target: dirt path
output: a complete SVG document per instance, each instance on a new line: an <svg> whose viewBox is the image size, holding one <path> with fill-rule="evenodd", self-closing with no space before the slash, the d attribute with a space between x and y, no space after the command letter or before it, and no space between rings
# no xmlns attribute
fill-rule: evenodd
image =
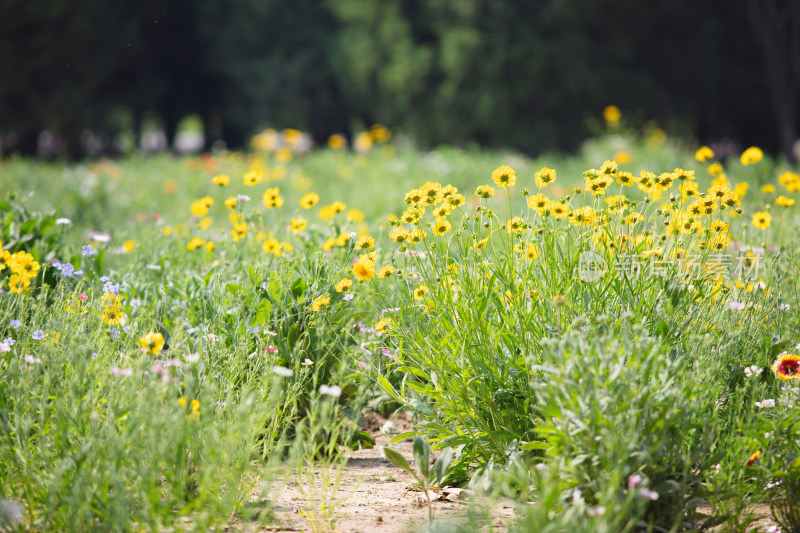
<svg viewBox="0 0 800 533"><path fill-rule="evenodd" d="M341 533L403 533L425 530L427 522L428 510L424 494L415 489L413 477L387 460L381 451L391 438L377 430L386 420L374 414L370 414L367 421L377 444L375 448L351 452L342 474L336 499L341 505L335 530ZM309 521L301 512L312 507L304 493L313 495L314 491L309 491L309 482L300 487L296 477L284 486L274 502L274 510L277 522L269 531L287 532L294 531L313 531ZM448 495L451 501L433 501L434 522L442 528L449 522L466 520L470 508L479 509L480 505L473 505L453 492ZM494 531L502 532L513 511L508 506L495 506L491 519ZM402 453L414 467L411 440L391 445L392 448ZM406 419L398 418L393 421L397 431L409 431L412 426ZM325 473L315 472L317 480Z"/></svg>
<svg viewBox="0 0 800 533"><path fill-rule="evenodd" d="M338 506L334 530L339 533L407 533L426 531L428 512L425 495L416 488L414 479L410 474L395 466L383 456L382 449L393 437L381 433L379 429L387 420L374 413L366 415L367 427L377 442L374 448L350 452L340 477L338 491L329 501ZM445 532L451 529L446 526L471 521L471 529L478 531L504 532L514 514L510 506L469 501L467 493L457 494L457 490L437 496L439 500L432 502L436 532ZM272 504L276 522L262 531L277 532L317 532L303 512L320 508L320 490L310 489L312 483L322 486L320 482L325 473L318 468L311 471L313 480L306 479L301 486L296 475L292 476L286 484L274 487L277 495ZM772 523L768 504L757 504L750 511L761 518L752 524L747 531L764 532ZM399 450L414 468L411 439L390 445L392 449ZM393 419L394 434L412 430L414 425L406 418L401 416ZM710 508L700 507L701 512L711 512Z"/></svg>

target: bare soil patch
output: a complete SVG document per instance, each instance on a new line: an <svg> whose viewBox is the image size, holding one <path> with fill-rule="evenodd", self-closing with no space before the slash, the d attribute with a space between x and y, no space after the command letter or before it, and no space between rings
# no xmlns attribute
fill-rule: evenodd
<svg viewBox="0 0 800 533"><path fill-rule="evenodd" d="M382 449L392 437L380 433L380 427L388 420L375 413L367 413L365 425L377 442L374 448L355 451L349 453L336 498L342 503L335 530L342 533L401 533L425 530L427 523L428 511L425 495L416 487L414 477L395 466L382 455ZM314 504L303 497L303 492L296 476L282 487L282 491L275 498L273 507L277 522L268 530L280 532L312 531L310 524L301 511ZM466 521L469 508L481 509L481 502L467 500L467 494L444 490L433 503L434 521L439 526ZM491 519L495 531L505 531L507 522L513 515L511 507L495 505L491 512L483 511L486 520ZM392 448L400 452L414 466L411 440L393 444ZM400 432L409 431L414 427L407 418L401 415L393 418L394 430Z"/></svg>

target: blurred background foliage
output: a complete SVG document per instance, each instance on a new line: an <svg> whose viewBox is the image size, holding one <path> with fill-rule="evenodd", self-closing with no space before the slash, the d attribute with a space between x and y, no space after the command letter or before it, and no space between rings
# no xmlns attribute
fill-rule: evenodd
<svg viewBox="0 0 800 533"><path fill-rule="evenodd" d="M800 0L734 0L727 2L698 2L687 0L502 0L293 0L139 0L135 2L24 0L6 0L0 4L0 139L3 151L34 155L42 130L59 139L61 155L84 155L88 130L111 151L120 132L132 132L137 140L145 123L157 123L171 142L182 119L191 115L203 120L206 148L218 138L231 147L242 147L251 134L265 126L306 129L321 144L331 133L349 133L378 121L426 146L446 144L504 147L531 153L574 149L593 132L593 122L607 104L618 104L628 122L639 126L649 119L670 131L706 142L729 138L742 145L757 144L789 155L797 134L800 87Z"/></svg>

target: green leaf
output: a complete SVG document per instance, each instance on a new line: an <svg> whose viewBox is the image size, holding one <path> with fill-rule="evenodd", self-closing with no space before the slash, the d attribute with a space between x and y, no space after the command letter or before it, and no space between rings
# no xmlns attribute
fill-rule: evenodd
<svg viewBox="0 0 800 533"><path fill-rule="evenodd" d="M448 471L453 459L453 449L450 447L446 447L441 453L441 454L434 464L433 469L433 480L437 485L441 485L448 473Z"/></svg>
<svg viewBox="0 0 800 533"><path fill-rule="evenodd" d="M394 388L384 376L378 374L378 381L381 386L387 394L388 394L394 399L398 401L402 401Z"/></svg>
<svg viewBox="0 0 800 533"><path fill-rule="evenodd" d="M299 333L299 328L297 323L294 323L290 328L287 338L287 341L289 345L289 349L292 350L294 347L297 341Z"/></svg>
<svg viewBox="0 0 800 533"><path fill-rule="evenodd" d="M234 295L238 295L242 293L244 290L242 286L237 284L227 283L226 288L230 293Z"/></svg>
<svg viewBox="0 0 800 533"><path fill-rule="evenodd" d="M291 289L292 294L297 298L303 295L307 288L307 284L304 278L299 278L292 284Z"/></svg>
<svg viewBox="0 0 800 533"><path fill-rule="evenodd" d="M519 449L523 451L536 450L548 450L552 446L548 443L540 441L531 441L525 443L521 445Z"/></svg>
<svg viewBox="0 0 800 533"><path fill-rule="evenodd" d="M31 232L35 229L37 222L38 221L34 219L23 222L20 226L19 231L20 235L27 234Z"/></svg>
<svg viewBox="0 0 800 533"><path fill-rule="evenodd" d="M266 299L262 299L258 306L256 313L255 320L256 324L260 325L265 326L270 317L271 309L272 305L270 301Z"/></svg>
<svg viewBox="0 0 800 533"><path fill-rule="evenodd" d="M10 211L12 210L12 206L8 202L1 200L0 201L0 210L6 211Z"/></svg>
<svg viewBox="0 0 800 533"><path fill-rule="evenodd" d="M40 226L39 230L42 235L48 232L55 227L55 222L56 218L53 216L47 216L41 219Z"/></svg>
<svg viewBox="0 0 800 533"><path fill-rule="evenodd" d="M417 435L414 440L413 447L413 454L423 478L427 481L430 479L430 447L427 441L423 439L420 435Z"/></svg>
<svg viewBox="0 0 800 533"><path fill-rule="evenodd" d="M404 432L397 435L390 440L388 444L393 444L407 439L415 436L420 434L416 431L410 431L408 432Z"/></svg>
<svg viewBox="0 0 800 533"><path fill-rule="evenodd" d="M411 467L403 455L398 452L387 447L384 447L383 451L386 458L390 460L394 465L408 472L413 475L415 479L420 480L416 474Z"/></svg>

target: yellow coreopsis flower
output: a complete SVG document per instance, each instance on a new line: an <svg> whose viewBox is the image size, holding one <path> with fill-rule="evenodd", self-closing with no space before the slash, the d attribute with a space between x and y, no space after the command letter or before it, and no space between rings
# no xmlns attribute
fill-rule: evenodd
<svg viewBox="0 0 800 533"><path fill-rule="evenodd" d="M721 164L716 162L711 164L708 168L708 173L712 175L712 176L716 176L722 173L723 172L723 168Z"/></svg>
<svg viewBox="0 0 800 533"><path fill-rule="evenodd" d="M568 216L570 212L570 208L567 204L559 202L551 202L549 205L549 211L552 216L556 218L562 218Z"/></svg>
<svg viewBox="0 0 800 533"><path fill-rule="evenodd" d="M279 188L272 188L266 190L263 195L262 200L263 204L268 208L280 208L284 203L283 199L279 193Z"/></svg>
<svg viewBox="0 0 800 533"><path fill-rule="evenodd" d="M479 197L487 199L493 197L496 191L492 187L487 185L477 187L475 194Z"/></svg>
<svg viewBox="0 0 800 533"><path fill-rule="evenodd" d="M290 230L295 233L302 232L307 226L307 220L303 218L292 218L290 222Z"/></svg>
<svg viewBox="0 0 800 533"><path fill-rule="evenodd" d="M314 312L318 312L325 307L329 306L330 302L330 298L327 296L320 296L313 300L312 305L312 309Z"/></svg>
<svg viewBox="0 0 800 533"><path fill-rule="evenodd" d="M153 355L158 355L162 351L165 341L162 334L159 332L151 332L140 338L140 346Z"/></svg>
<svg viewBox="0 0 800 533"><path fill-rule="evenodd" d="M328 139L327 143L329 147L334 150L344 150L347 146L347 140L343 135L339 134L332 134Z"/></svg>
<svg viewBox="0 0 800 533"><path fill-rule="evenodd" d="M395 272L395 268L393 266L389 265L384 265L386 266L382 267L378 273L378 277L381 278L385 278L394 273Z"/></svg>
<svg viewBox="0 0 800 533"><path fill-rule="evenodd" d="M492 172L492 179L496 186L503 188L507 188L512 186L515 184L516 178L515 171L510 167L506 165L502 165Z"/></svg>
<svg viewBox="0 0 800 533"><path fill-rule="evenodd" d="M212 179L212 183L219 186L225 186L229 185L230 181L230 180L229 176L222 174L215 176Z"/></svg>
<svg viewBox="0 0 800 533"><path fill-rule="evenodd" d="M420 285L415 289L413 294L415 300L422 300L429 291L429 288L425 285Z"/></svg>
<svg viewBox="0 0 800 533"><path fill-rule="evenodd" d="M353 281L348 278L344 278L338 282L334 287L337 292L341 293L345 292L349 292L350 288L352 287Z"/></svg>
<svg viewBox="0 0 800 533"><path fill-rule="evenodd" d="M207 215L209 209L213 204L213 199L208 196L200 199L193 202L191 206L191 212L195 215L201 217Z"/></svg>
<svg viewBox="0 0 800 533"><path fill-rule="evenodd" d="M741 154L740 159L741 163L746 166L758 163L763 157L763 153L760 148L754 146L748 148Z"/></svg>
<svg viewBox="0 0 800 533"><path fill-rule="evenodd" d="M252 186L256 185L262 181L263 177L261 173L256 170L251 170L244 175L243 179L244 185L248 186Z"/></svg>
<svg viewBox="0 0 800 533"><path fill-rule="evenodd" d="M432 233L437 236L442 236L446 234L450 231L452 227L449 221L443 220L439 220L435 222L432 228Z"/></svg>
<svg viewBox="0 0 800 533"><path fill-rule="evenodd" d="M701 146L696 152L695 157L697 161L701 162L705 162L710 159L714 158L714 152L710 147L706 146Z"/></svg>
<svg viewBox="0 0 800 533"><path fill-rule="evenodd" d="M554 182L556 179L556 171L547 167L544 167L535 173L535 182L538 188L543 188Z"/></svg>
<svg viewBox="0 0 800 533"><path fill-rule="evenodd" d="M540 193L529 197L527 201L528 207L535 210L539 215L543 217L547 215L551 204L551 200L546 196Z"/></svg>
<svg viewBox="0 0 800 533"><path fill-rule="evenodd" d="M362 257L353 265L352 272L360 281L366 281L372 279L375 275L375 261Z"/></svg>
<svg viewBox="0 0 800 533"><path fill-rule="evenodd" d="M187 249L190 250L195 250L201 247L206 244L206 240L196 237L192 239L191 239L187 245Z"/></svg>
<svg viewBox="0 0 800 533"><path fill-rule="evenodd" d="M356 246L355 244L356 249L365 250L370 250L374 249L375 239L371 237L364 237L356 241Z"/></svg>
<svg viewBox="0 0 800 533"><path fill-rule="evenodd" d="M300 200L300 205L305 209L309 209L313 207L317 204L319 200L319 196L315 193L306 193Z"/></svg>
<svg viewBox="0 0 800 533"><path fill-rule="evenodd" d="M573 211L569 216L570 220L570 224L577 226L589 226L594 225L596 218L594 209L590 206L585 206Z"/></svg>
<svg viewBox="0 0 800 533"><path fill-rule="evenodd" d="M621 118L621 111L617 106L613 105L609 105L604 108L603 113L604 119L608 125L613 126L617 126Z"/></svg>
<svg viewBox="0 0 800 533"><path fill-rule="evenodd" d="M775 204L782 207L790 207L794 205L795 204L795 200L781 195L782 196L778 196L775 200Z"/></svg>
<svg viewBox="0 0 800 533"><path fill-rule="evenodd" d="M274 238L269 238L264 241L262 245L262 250L267 253L271 253L277 257L281 257L281 242Z"/></svg>
<svg viewBox="0 0 800 533"><path fill-rule="evenodd" d="M771 224L772 217L769 213L765 212L758 212L753 215L752 220L753 226L759 229L766 230Z"/></svg>

